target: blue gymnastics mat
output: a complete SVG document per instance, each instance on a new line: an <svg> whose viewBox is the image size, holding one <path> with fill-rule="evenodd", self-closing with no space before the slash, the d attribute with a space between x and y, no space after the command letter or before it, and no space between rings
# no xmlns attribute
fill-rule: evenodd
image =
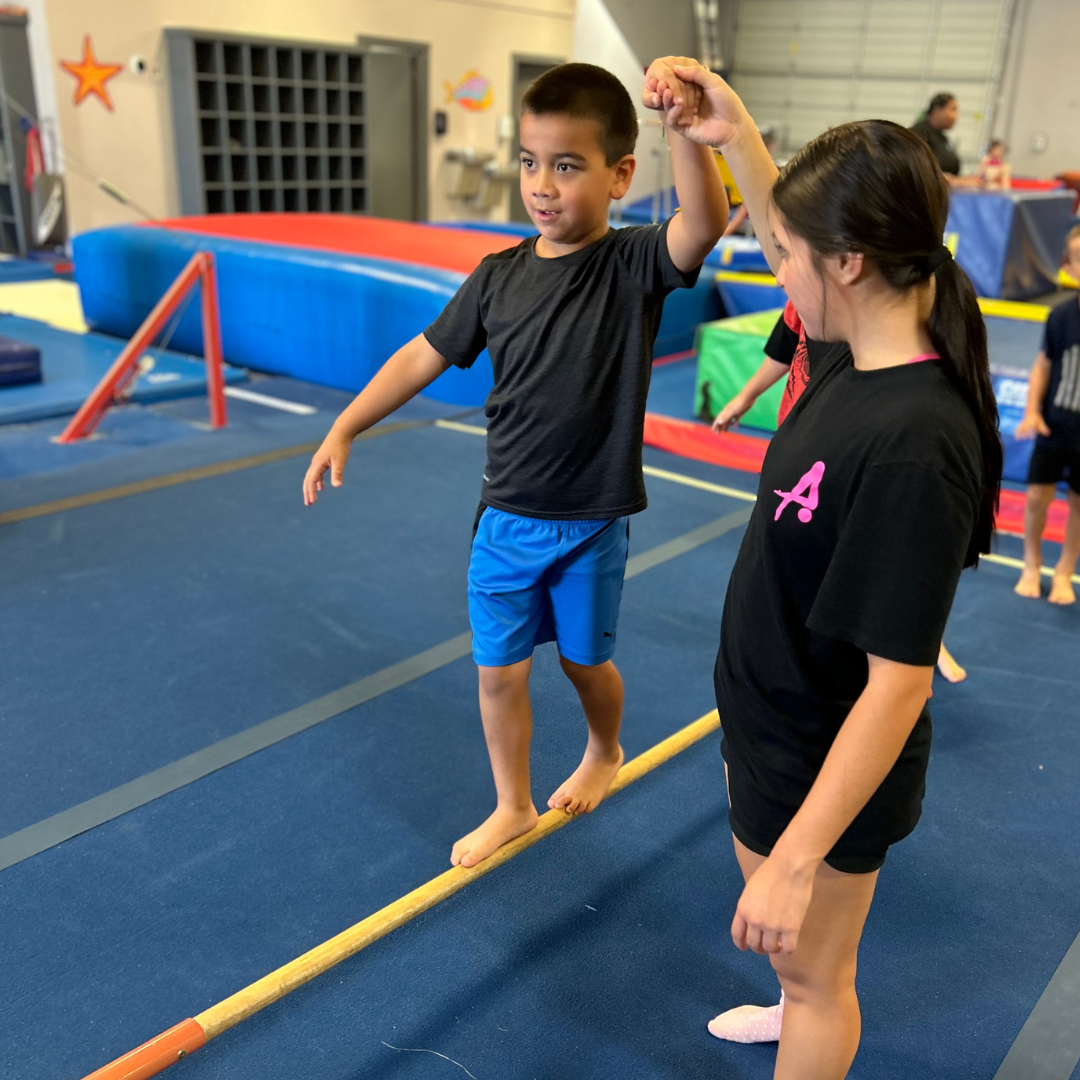
<svg viewBox="0 0 1080 1080"><path fill-rule="evenodd" d="M0 284L53 279L58 276L50 263L42 261L26 259L2 259L0 263Z"/></svg>
<svg viewBox="0 0 1080 1080"><path fill-rule="evenodd" d="M126 343L121 339L95 333L79 334L59 329L35 320L0 314L0 335L35 345L41 350L43 379L40 383L0 388L0 424L20 423L75 413L115 360ZM138 381L130 400L144 402L194 395L205 391L205 366L201 360L168 351L149 349L146 354L155 360L154 369ZM247 375L240 369L226 365L225 376L227 384L245 380Z"/></svg>

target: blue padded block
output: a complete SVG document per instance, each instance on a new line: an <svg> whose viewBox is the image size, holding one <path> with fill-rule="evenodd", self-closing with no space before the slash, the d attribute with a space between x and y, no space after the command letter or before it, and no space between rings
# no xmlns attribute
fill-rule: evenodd
<svg viewBox="0 0 1080 1080"><path fill-rule="evenodd" d="M712 274L703 271L696 285L690 289L676 289L666 297L653 355L658 357L693 349L696 330L701 323L717 320L723 314L718 295L713 285Z"/></svg>
<svg viewBox="0 0 1080 1080"><path fill-rule="evenodd" d="M738 272L756 272L767 273L771 272L758 240L754 238L739 236L721 237L713 250L704 258L705 265Z"/></svg>
<svg viewBox="0 0 1080 1080"><path fill-rule="evenodd" d="M954 240L956 261L966 272L979 296L1021 300L1055 290L1064 239L1072 223L1072 193L1067 191L1036 192L1014 191L1007 193L953 190L950 194L950 209L946 227L947 239Z"/></svg>
<svg viewBox="0 0 1080 1080"><path fill-rule="evenodd" d="M31 344L0 336L0 386L20 385L40 382L42 378L40 349Z"/></svg>
<svg viewBox="0 0 1080 1080"><path fill-rule="evenodd" d="M94 330L129 338L194 253L211 250L216 259L224 355L229 363L351 391L361 390L389 356L433 321L462 282L465 275L407 263L140 226L128 226L85 232L74 239L73 248L85 319ZM468 371L450 368L425 393L450 404L482 405L493 380L486 351ZM203 352L199 304L191 302L171 339L171 347L193 353Z"/></svg>
<svg viewBox="0 0 1080 1080"><path fill-rule="evenodd" d="M992 383L999 412L999 428L1004 450L1003 479L1026 484L1030 462L1034 447L1034 439L1016 440L1015 429L1023 418L1028 390L1028 378L1017 374L992 374Z"/></svg>
<svg viewBox="0 0 1080 1080"><path fill-rule="evenodd" d="M782 308L786 302L786 295L780 286L745 282L719 280L715 283L723 305L725 316L729 317L756 312Z"/></svg>

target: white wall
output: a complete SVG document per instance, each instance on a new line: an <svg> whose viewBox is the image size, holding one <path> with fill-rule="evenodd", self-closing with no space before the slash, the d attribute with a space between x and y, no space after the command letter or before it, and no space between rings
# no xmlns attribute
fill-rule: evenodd
<svg viewBox="0 0 1080 1080"><path fill-rule="evenodd" d="M602 0L578 0L573 35L573 60L602 66L615 74L626 87L637 107L640 129L636 153L637 167L633 183L624 201L629 204L652 193L665 183L672 183L667 149L655 114L641 106L640 99L643 86L644 67Z"/></svg>
<svg viewBox="0 0 1080 1080"><path fill-rule="evenodd" d="M1080 4L1075 0L1021 0L1012 41L1012 53L1002 95L1002 104L997 131L1010 145L1010 158L1016 175L1052 176L1067 169L1080 170Z"/></svg>
<svg viewBox="0 0 1080 1080"><path fill-rule="evenodd" d="M94 173L106 176L156 216L174 216L179 210L168 82L163 70L163 28L171 26L242 35L354 45L358 35L425 42L430 45L430 111L445 108L451 121L447 136L430 142L429 208L432 219L474 216L467 208L441 195L440 163L445 147L468 145L497 152L496 120L507 109L512 90L512 54L562 55L571 53L574 0L306 0L43 0L30 0L31 19L39 16L32 41L37 82L53 85L60 133L66 148ZM149 57L159 68L139 77L126 69L107 84L116 110L110 114L95 97L73 106L74 78L59 67L59 60L80 59L85 34L90 34L98 61L126 63L135 53ZM67 177L70 225L74 232L136 218L136 214L114 202L69 166ZM494 104L485 112L472 112L446 100L445 83L455 85L469 69L476 69L493 84ZM38 90L39 105L46 106L46 94Z"/></svg>

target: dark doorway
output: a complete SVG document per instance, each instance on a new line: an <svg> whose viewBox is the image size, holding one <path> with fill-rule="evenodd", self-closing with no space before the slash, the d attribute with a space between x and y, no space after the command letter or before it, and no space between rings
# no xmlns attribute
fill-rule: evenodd
<svg viewBox="0 0 1080 1080"><path fill-rule="evenodd" d="M424 221L428 216L428 46L422 43L360 36L356 42L366 53L368 75L365 88L368 98L367 138L370 201L367 212L379 217Z"/></svg>
<svg viewBox="0 0 1080 1080"><path fill-rule="evenodd" d="M562 60L515 56L513 60L513 86L512 113L514 120L514 139L512 147L511 164L516 167L520 157L520 109L522 99L529 85L547 71L563 62ZM519 184L515 181L510 185L510 221L529 223L530 219L521 198Z"/></svg>

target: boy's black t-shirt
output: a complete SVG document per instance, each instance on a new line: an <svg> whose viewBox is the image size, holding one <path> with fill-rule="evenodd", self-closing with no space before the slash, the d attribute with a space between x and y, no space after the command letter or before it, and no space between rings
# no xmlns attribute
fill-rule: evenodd
<svg viewBox="0 0 1080 1080"><path fill-rule="evenodd" d="M538 257L533 236L512 249L486 256L424 334L432 347L453 364L466 369L487 346L494 366L494 385L485 407L488 420L487 462L481 499L485 505L526 516L563 520L612 518L638 512L647 507L641 460L645 407L651 373L652 351L667 293L696 283L698 270L683 275L672 263L667 246L667 224L657 225L611 229L602 239L570 255L549 259Z"/></svg>
<svg viewBox="0 0 1080 1080"><path fill-rule="evenodd" d="M1053 308L1048 317L1044 337L1043 349L1051 365L1051 378L1043 406L1043 416L1051 432L1050 436L1039 438L1043 444L1059 449L1080 450L1080 303L1074 297Z"/></svg>
<svg viewBox="0 0 1080 1080"><path fill-rule="evenodd" d="M771 848L805 799L840 728L868 681L867 653L910 665L933 665L977 519L981 487L980 441L973 415L937 360L872 371L855 370L848 346L814 343L813 378L772 440L763 464L758 497L728 588L715 679L733 807L732 829L748 841ZM864 855L906 835L918 820L930 739L929 715L925 708L895 767L837 845L833 854ZM740 820L739 806L751 807L755 820Z"/></svg>

